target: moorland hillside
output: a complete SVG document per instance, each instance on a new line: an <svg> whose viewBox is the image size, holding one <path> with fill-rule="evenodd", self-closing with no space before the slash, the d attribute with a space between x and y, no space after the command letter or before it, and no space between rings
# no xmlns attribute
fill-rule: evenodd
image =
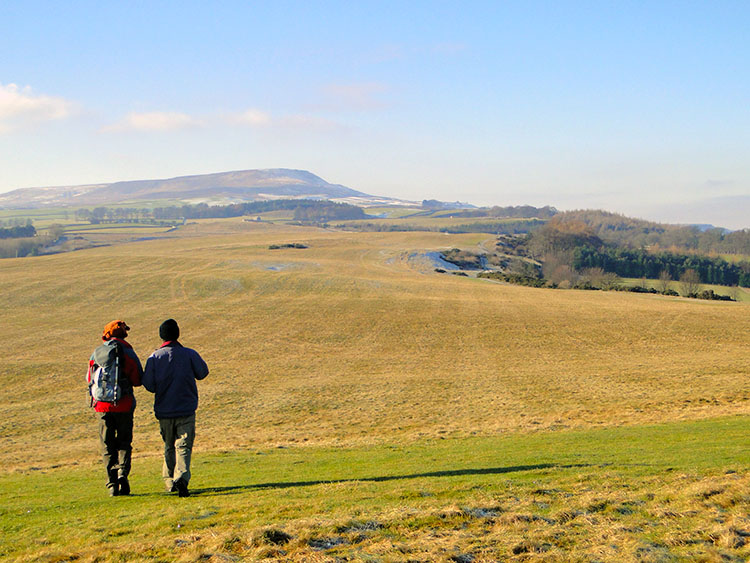
<svg viewBox="0 0 750 563"><path fill-rule="evenodd" d="M163 199L197 199L228 198L246 201L272 199L283 197L309 197L326 198L371 197L364 193L336 184L332 184L306 170L280 169L263 169L259 170L244 170L186 176L164 179L136 180L78 186L62 186L31 188L22 188L0 195L0 207L17 208L61 206L98 205L127 201L134 202Z"/></svg>
<svg viewBox="0 0 750 563"><path fill-rule="evenodd" d="M352 232L229 220L203 220L157 239L50 256L3 260L0 281L0 407L3 442L0 465L5 469L96 463L97 456L83 378L86 362L106 322L123 317L133 329L129 339L143 360L158 345L157 326L170 316L182 325L184 343L201 351L212 371L201 387L199 450L214 450L297 445L358 446L439 438L642 424L750 413L747 304L697 301L674 297L529 288L435 273L429 253L454 247L477 248L489 235L422 232ZM159 455L158 437L148 394L140 389L136 414L136 455ZM269 248L298 242L307 248Z"/></svg>

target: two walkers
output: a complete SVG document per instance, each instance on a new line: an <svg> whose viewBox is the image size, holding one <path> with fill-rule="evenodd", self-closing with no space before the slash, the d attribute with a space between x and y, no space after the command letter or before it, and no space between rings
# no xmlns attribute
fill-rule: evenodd
<svg viewBox="0 0 750 563"><path fill-rule="evenodd" d="M180 497L189 496L190 462L195 433L195 414L198 404L197 380L204 379L210 370L197 352L180 344L178 340L180 333L177 322L170 318L159 327L159 334L164 344L147 359L144 371L132 347L125 339L130 329L122 320L112 321L105 326L102 337L104 343L95 349L89 361L87 378L94 408L97 414L102 454L107 476L107 490L111 496L130 495L129 475L131 466L133 415L136 403L132 388L142 385L154 395L154 413L160 424L160 430L164 443L164 460L162 474L168 492L177 492Z"/></svg>

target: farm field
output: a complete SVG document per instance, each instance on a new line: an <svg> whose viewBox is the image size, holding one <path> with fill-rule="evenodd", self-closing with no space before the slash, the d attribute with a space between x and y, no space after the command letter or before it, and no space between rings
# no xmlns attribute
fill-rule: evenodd
<svg viewBox="0 0 750 563"><path fill-rule="evenodd" d="M479 248L490 236L431 233L358 233L236 220L201 220L155 239L56 255L0 261L0 495L11 502L2 509L3 557L32 560L95 559L94 547L112 546L111 559L146 559L283 556L295 560L449 560L545 559L662 560L692 556L745 558L749 500L746 431L750 416L750 317L747 303L714 302L641 294L536 289L436 274L428 253L450 248ZM132 328L129 340L143 361L158 346L157 325L169 316L179 320L184 344L200 351L212 370L200 387L195 488L204 491L182 504L159 493L158 470L161 444L147 391L137 389L134 486L145 496L108 500L99 478L96 431L84 385L85 364L106 322L123 317ZM113 532L89 524L113 501L125 524ZM42 530L52 506L68 524L55 533ZM262 535L271 526L294 537L285 548ZM340 536L347 541L329 545L310 541ZM268 248L300 242L309 248ZM149 523L129 533L143 518Z"/></svg>
<svg viewBox="0 0 750 563"><path fill-rule="evenodd" d="M54 224L60 224L66 226L91 226L88 222L76 221L75 212L80 208L74 207L52 207L48 208L1 209L0 210L0 221L9 221L14 220L24 222L30 218L37 230L43 230ZM134 207L150 209L157 207L164 207L184 204L178 200L140 200L137 202L108 204L107 207L115 209L120 208L130 208ZM90 209L95 206L81 206L82 209Z"/></svg>
<svg viewBox="0 0 750 563"><path fill-rule="evenodd" d="M422 208L416 207L392 206L385 206L381 207L373 206L366 208L366 213L370 215L381 216L385 218L396 219L402 218L420 212Z"/></svg>
<svg viewBox="0 0 750 563"><path fill-rule="evenodd" d="M714 291L718 295L726 295L739 302L750 302L750 288L738 287L731 287L709 284L700 284L699 291L710 290ZM644 280L637 278L622 278L622 285L629 287L640 286L644 284ZM651 279L645 279L645 287L660 290L660 284L659 280ZM680 282L676 280L670 282L669 287L674 290L680 292Z"/></svg>

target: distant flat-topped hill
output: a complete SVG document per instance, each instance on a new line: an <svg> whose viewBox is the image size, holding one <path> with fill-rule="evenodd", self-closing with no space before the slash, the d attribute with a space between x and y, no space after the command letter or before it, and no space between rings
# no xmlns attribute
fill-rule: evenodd
<svg viewBox="0 0 750 563"><path fill-rule="evenodd" d="M332 184L307 171L288 169L265 169L237 171L154 180L142 180L78 186L63 186L39 188L22 188L0 195L0 208L13 208L103 205L117 203L160 200L252 201L283 198L306 198L344 200L363 204L397 202L389 198L373 196L336 184Z"/></svg>

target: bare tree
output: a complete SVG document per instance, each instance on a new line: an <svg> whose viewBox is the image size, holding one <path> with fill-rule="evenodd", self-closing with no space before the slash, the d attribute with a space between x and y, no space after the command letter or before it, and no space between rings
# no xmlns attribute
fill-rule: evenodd
<svg viewBox="0 0 750 563"><path fill-rule="evenodd" d="M52 242L56 241L62 237L65 231L64 227L61 225L56 223L48 226L47 232L50 237Z"/></svg>
<svg viewBox="0 0 750 563"><path fill-rule="evenodd" d="M546 256L543 262L543 274L546 279L555 284L563 288L567 288L575 284L579 278L579 274L557 255L551 254Z"/></svg>
<svg viewBox="0 0 750 563"><path fill-rule="evenodd" d="M657 285L661 293L666 293L670 288L672 280L671 276L667 270L662 270L659 277Z"/></svg>
<svg viewBox="0 0 750 563"><path fill-rule="evenodd" d="M694 269L687 269L680 277L680 284L682 295L687 297L696 296L701 286L699 274Z"/></svg>
<svg viewBox="0 0 750 563"><path fill-rule="evenodd" d="M592 286L602 288L604 279L606 274L602 268L598 267L584 269L583 276L583 280L589 282Z"/></svg>
<svg viewBox="0 0 750 563"><path fill-rule="evenodd" d="M602 289L607 290L613 290L617 288L620 284L621 280L617 274L609 272L605 274L602 280Z"/></svg>

